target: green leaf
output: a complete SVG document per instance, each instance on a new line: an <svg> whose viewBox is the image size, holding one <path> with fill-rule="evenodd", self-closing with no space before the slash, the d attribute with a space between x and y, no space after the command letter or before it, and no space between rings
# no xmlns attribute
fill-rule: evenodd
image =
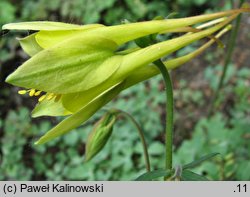
<svg viewBox="0 0 250 197"><path fill-rule="evenodd" d="M19 41L22 48L29 56L33 56L39 52L43 50L39 45L36 40L35 37L37 34L38 33L33 33L35 34L32 34L24 38L18 38L18 42Z"/></svg>
<svg viewBox="0 0 250 197"><path fill-rule="evenodd" d="M157 170L145 173L141 175L137 178L136 177L135 181L152 181L154 179L162 177L170 176L172 172L173 171L162 169L161 170Z"/></svg>
<svg viewBox="0 0 250 197"><path fill-rule="evenodd" d="M67 118L61 122L56 126L49 131L36 142L35 144L42 144L47 142L57 137L65 134L69 132L73 129L79 126L87 120L97 111L103 106L115 97L122 89L123 83L121 83L105 94L100 97L99 97L81 109L81 110Z"/></svg>
<svg viewBox="0 0 250 197"><path fill-rule="evenodd" d="M208 160L214 157L219 154L221 153L210 153L212 154L208 154L194 161L183 166L184 171L186 169L188 169L193 168L198 166L203 162Z"/></svg>
<svg viewBox="0 0 250 197"><path fill-rule="evenodd" d="M85 37L77 36L60 43L52 48L46 49L37 54L27 61L6 79L7 82L21 87L30 88L58 94L64 94L83 91L91 88L101 83L110 77L119 67L121 63L121 56L115 56L111 58L114 55L113 52L118 46L111 40L99 37L91 37L93 36Z"/></svg>
<svg viewBox="0 0 250 197"><path fill-rule="evenodd" d="M1 0L0 3L0 10L1 8L0 17L0 25L5 24L3 23L8 23L16 19L16 15L15 14L18 8L18 7L13 4L13 3L9 1Z"/></svg>
<svg viewBox="0 0 250 197"><path fill-rule="evenodd" d="M164 154L165 148L165 147L161 142L157 141L152 143L151 143L148 149L149 154L152 155L160 155Z"/></svg>
<svg viewBox="0 0 250 197"><path fill-rule="evenodd" d="M181 180L186 181L210 181L205 177L200 175L188 170L184 170L182 173Z"/></svg>
<svg viewBox="0 0 250 197"><path fill-rule="evenodd" d="M250 174L248 173L250 170L250 161L248 160L242 160L239 162L239 166L238 164L236 171L236 175L237 179L242 181L246 181L250 180Z"/></svg>

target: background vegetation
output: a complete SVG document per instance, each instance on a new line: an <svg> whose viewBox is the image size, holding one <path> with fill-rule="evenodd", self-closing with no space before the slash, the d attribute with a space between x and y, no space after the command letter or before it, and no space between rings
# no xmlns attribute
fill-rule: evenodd
<svg viewBox="0 0 250 197"><path fill-rule="evenodd" d="M15 39L17 33L8 33L1 36L0 45L0 155L0 180L132 180L145 171L142 149L138 136L133 126L124 119L120 120L116 125L111 139L100 154L90 162L84 164L84 146L87 135L95 121L104 111L99 112L86 124L67 135L45 145L35 146L33 142L58 122L58 119L41 118L31 119L30 114L31 109L36 104L34 99L17 95L17 88L4 83L4 78L28 58L21 50L18 43ZM243 17L242 27L241 27L233 60L227 73L225 86L220 92L216 105L216 112L209 118L208 111L210 102L221 74L225 50L214 47L198 58L171 73L174 81L175 112L175 134L174 139L175 145L174 164L180 164L187 163L198 157L211 152L218 152L222 154L194 170L199 173L205 175L212 180L250 180L250 142L250 72L249 61L250 47L249 18ZM166 16L176 10L180 16L196 15L200 13L230 9L230 1L190 0L104 0L76 0L72 1L60 0L0 0L0 26L6 23L12 22L38 20L46 20L61 21L80 24L95 23L103 23L107 25L119 24L124 19L135 21L149 20L159 15ZM161 77L159 76L123 92L110 106L119 108L130 113L140 122L144 129L153 168L158 169L163 167L164 161L164 122L165 118L164 105L165 96ZM196 45L192 45L180 51L175 55L180 55L194 49ZM28 32L18 34L20 36L26 36ZM222 41L227 42L227 35Z"/></svg>

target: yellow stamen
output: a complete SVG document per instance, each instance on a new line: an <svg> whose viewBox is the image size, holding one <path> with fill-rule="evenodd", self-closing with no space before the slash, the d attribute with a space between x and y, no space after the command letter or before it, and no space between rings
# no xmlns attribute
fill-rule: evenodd
<svg viewBox="0 0 250 197"><path fill-rule="evenodd" d="M20 90L19 89L18 94L23 95L27 93L27 90Z"/></svg>
<svg viewBox="0 0 250 197"><path fill-rule="evenodd" d="M32 96L30 97L34 96L35 92L36 92L35 89L31 89L29 93L29 96Z"/></svg>
<svg viewBox="0 0 250 197"><path fill-rule="evenodd" d="M54 101L57 102L60 100L61 96L60 93L58 96L57 94Z"/></svg>
<svg viewBox="0 0 250 197"><path fill-rule="evenodd" d="M46 98L47 100L51 100L55 95L54 93L49 93Z"/></svg>
<svg viewBox="0 0 250 197"><path fill-rule="evenodd" d="M36 93L33 95L38 96L40 95L42 91L36 91L38 92L34 92Z"/></svg>
<svg viewBox="0 0 250 197"><path fill-rule="evenodd" d="M40 102L42 102L46 97L46 95L42 95L38 100Z"/></svg>

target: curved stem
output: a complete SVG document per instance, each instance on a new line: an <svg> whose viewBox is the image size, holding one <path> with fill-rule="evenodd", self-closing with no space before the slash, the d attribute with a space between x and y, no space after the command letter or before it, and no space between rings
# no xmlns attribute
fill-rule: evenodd
<svg viewBox="0 0 250 197"><path fill-rule="evenodd" d="M218 95L220 91L223 86L223 85L228 67L231 61L231 59L235 46L236 40L240 25L241 17L241 13L237 18L236 20L235 27L232 31L230 35L228 47L228 49L226 53L225 61L224 62L223 71L221 77L220 77L218 85L216 89L213 97L211 101L211 107L209 108L209 112L208 114L209 116L212 115L214 108L215 103L218 97ZM246 0L241 0L240 3L240 7L242 6L245 1Z"/></svg>
<svg viewBox="0 0 250 197"><path fill-rule="evenodd" d="M151 169L150 166L149 154L148 153L147 146L143 132L142 128L140 126L134 118L128 113L119 109L115 109L113 110L119 114L121 114L128 118L133 123L137 130L141 141L142 142L143 150L145 161L147 171L150 172Z"/></svg>
<svg viewBox="0 0 250 197"><path fill-rule="evenodd" d="M166 170L171 170L172 168L172 157L173 137L173 91L171 79L167 69L161 60L158 60L153 63L157 66L161 73L163 77L166 89L166 132L165 139L166 153L166 157L165 164Z"/></svg>
<svg viewBox="0 0 250 197"><path fill-rule="evenodd" d="M234 7L234 0L230 0L231 8L232 10Z"/></svg>

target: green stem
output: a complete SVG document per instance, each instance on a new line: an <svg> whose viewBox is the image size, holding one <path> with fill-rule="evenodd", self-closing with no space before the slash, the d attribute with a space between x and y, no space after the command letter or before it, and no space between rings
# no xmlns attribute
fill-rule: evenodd
<svg viewBox="0 0 250 197"><path fill-rule="evenodd" d="M231 7L233 10L234 4L234 0L230 0Z"/></svg>
<svg viewBox="0 0 250 197"><path fill-rule="evenodd" d="M147 171L150 172L151 170L149 156L146 142L143 132L142 128L140 126L134 118L128 113L119 109L115 109L113 110L119 114L121 114L128 118L133 123L137 130L141 141L142 143L144 155L146 167Z"/></svg>
<svg viewBox="0 0 250 197"><path fill-rule="evenodd" d="M230 35L228 47L228 50L227 50L225 59L223 67L223 71L213 97L211 102L211 106L209 112L209 117L213 112L215 103L218 97L220 90L222 89L226 74L227 71L230 63L231 62L231 58L235 47L236 40L240 25L241 18L241 14L237 17L236 21L236 25L234 29L232 31ZM240 7L242 6L245 0L241 0L240 3Z"/></svg>
<svg viewBox="0 0 250 197"><path fill-rule="evenodd" d="M161 73L163 77L166 89L166 133L165 137L166 155L165 166L166 170L171 170L172 168L172 157L173 137L173 91L171 79L167 69L161 60L158 60L153 63L157 66Z"/></svg>

